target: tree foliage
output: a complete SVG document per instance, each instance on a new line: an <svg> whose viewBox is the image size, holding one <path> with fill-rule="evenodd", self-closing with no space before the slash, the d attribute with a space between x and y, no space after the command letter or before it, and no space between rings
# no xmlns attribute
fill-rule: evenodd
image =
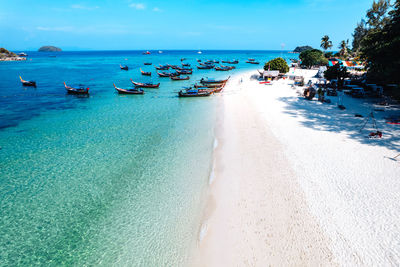
<svg viewBox="0 0 400 267"><path fill-rule="evenodd" d="M349 74L346 67L339 65L341 64L337 64L335 65L327 68L327 69L324 73L324 77L328 80L330 81L335 79L338 81L338 85L339 87L343 86L344 80L345 78L349 77Z"/></svg>
<svg viewBox="0 0 400 267"><path fill-rule="evenodd" d="M271 60L264 65L264 70L277 70L281 73L286 73L289 71L289 67L287 63L283 58L279 57L272 60Z"/></svg>
<svg viewBox="0 0 400 267"><path fill-rule="evenodd" d="M400 83L400 74L399 76L400 68L400 0L397 0L394 5L393 9L385 19L380 19L379 21L385 20L385 23L382 28L378 27L370 30L367 36L362 40L361 47L362 56L367 60L368 66L368 74L370 79L377 81L391 82Z"/></svg>
<svg viewBox="0 0 400 267"><path fill-rule="evenodd" d="M390 5L390 0L378 0L376 3L375 0L374 0L371 8L368 10L366 15L368 19L367 24L372 28L378 29L382 29L390 19L387 17L387 13L389 9Z"/></svg>
<svg viewBox="0 0 400 267"><path fill-rule="evenodd" d="M320 45L325 51L329 49L334 45L332 45L332 41L330 41L330 39L328 35L326 35L322 37L321 41L321 45Z"/></svg>
<svg viewBox="0 0 400 267"><path fill-rule="evenodd" d="M361 45L361 41L364 39L368 32L367 25L364 19L362 19L357 25L357 26L355 29L353 35L352 33L353 38L352 47L354 52L358 53Z"/></svg>
<svg viewBox="0 0 400 267"><path fill-rule="evenodd" d="M329 62L328 61L325 57L323 52L321 50L315 49L311 49L313 50L308 50L301 53L299 56L301 60L301 65L306 67L309 68L319 65L325 65Z"/></svg>

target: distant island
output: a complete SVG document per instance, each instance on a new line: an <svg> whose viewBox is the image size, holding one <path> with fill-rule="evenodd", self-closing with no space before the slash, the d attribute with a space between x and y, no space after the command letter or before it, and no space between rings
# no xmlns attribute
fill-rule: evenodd
<svg viewBox="0 0 400 267"><path fill-rule="evenodd" d="M25 57L21 57L14 53L4 48L0 48L0 61L22 61L27 59Z"/></svg>
<svg viewBox="0 0 400 267"><path fill-rule="evenodd" d="M314 49L310 46L300 46L296 47L293 51L295 53L300 53L304 51Z"/></svg>
<svg viewBox="0 0 400 267"><path fill-rule="evenodd" d="M44 46L40 47L38 51L41 52L58 52L63 51L59 48L54 46Z"/></svg>

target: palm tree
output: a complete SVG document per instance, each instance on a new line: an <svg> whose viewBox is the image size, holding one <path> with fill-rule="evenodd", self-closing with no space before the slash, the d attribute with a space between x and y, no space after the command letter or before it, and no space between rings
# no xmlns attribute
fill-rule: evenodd
<svg viewBox="0 0 400 267"><path fill-rule="evenodd" d="M330 39L328 35L326 35L322 37L321 42L321 48L323 48L325 52L332 47L332 41L328 40Z"/></svg>
<svg viewBox="0 0 400 267"><path fill-rule="evenodd" d="M340 52L339 52L342 57L343 57L347 54L348 46L348 41L347 43L344 39L343 42L342 40L339 46Z"/></svg>

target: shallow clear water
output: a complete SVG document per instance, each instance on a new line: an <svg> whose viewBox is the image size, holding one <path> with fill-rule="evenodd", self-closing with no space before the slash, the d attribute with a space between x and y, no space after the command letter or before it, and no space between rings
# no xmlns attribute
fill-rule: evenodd
<svg viewBox="0 0 400 267"><path fill-rule="evenodd" d="M256 66L244 64L245 59L253 57L262 62L281 55L281 52L255 51L206 51L201 56L192 51L172 51L145 56L136 51L114 51L110 52L69 52L55 53L56 57L31 52L27 62L0 62L0 265L90 265L185 266L196 241L200 222L203 195L211 167L212 158L216 97L188 99L178 99L175 94L182 86L192 83L202 77L224 77ZM232 72L217 72L210 70L195 70L190 81L173 82L168 79L155 77L154 64L178 64L183 56L195 67L196 59L240 59L239 69ZM130 87L129 77L139 81L161 81L160 89L145 89L145 95L124 96L116 94L112 86L113 81L120 87ZM83 83L92 89L89 99L65 95L64 81L73 85ZM18 79L19 75L28 80L37 80L38 88L23 88ZM140 76L139 68L153 72L152 78ZM119 63L130 66L130 71L119 71ZM153 66L142 66L145 61L153 62ZM282 54L288 58L294 55Z"/></svg>

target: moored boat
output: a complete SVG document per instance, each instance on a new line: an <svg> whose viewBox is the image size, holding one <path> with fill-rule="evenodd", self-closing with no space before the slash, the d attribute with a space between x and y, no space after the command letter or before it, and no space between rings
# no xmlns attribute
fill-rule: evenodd
<svg viewBox="0 0 400 267"><path fill-rule="evenodd" d="M254 61L249 61L251 60L247 61L246 62L246 63L253 64L259 64L261 63Z"/></svg>
<svg viewBox="0 0 400 267"><path fill-rule="evenodd" d="M212 93L208 91L204 91L196 89L184 89L180 91L179 90L178 96L181 97L201 97L210 96L211 94Z"/></svg>
<svg viewBox="0 0 400 267"><path fill-rule="evenodd" d="M144 91L140 89L135 88L131 89L125 89L116 87L116 86L113 82L114 87L119 94L144 94Z"/></svg>
<svg viewBox="0 0 400 267"><path fill-rule="evenodd" d="M160 84L161 83L156 84L150 83L143 83L135 82L131 79L130 79L133 85L135 85L135 87L142 88L158 88Z"/></svg>
<svg viewBox="0 0 400 267"><path fill-rule="evenodd" d="M144 72L140 67L140 71L142 75L146 76L150 76L153 74L150 72Z"/></svg>
<svg viewBox="0 0 400 267"><path fill-rule="evenodd" d="M120 69L123 70L128 70L129 69L127 65L124 66L120 65Z"/></svg>
<svg viewBox="0 0 400 267"><path fill-rule="evenodd" d="M204 64L204 65L197 66L197 69L213 69L214 67L214 65L208 65Z"/></svg>
<svg viewBox="0 0 400 267"><path fill-rule="evenodd" d="M21 76L19 76L20 79L23 86L31 86L36 87L36 82L34 81L29 81L23 80Z"/></svg>
<svg viewBox="0 0 400 267"><path fill-rule="evenodd" d="M88 95L89 93L89 88L86 88L82 86L78 88L71 87L66 85L66 82L64 82L64 85L66 89L68 94L81 95Z"/></svg>
<svg viewBox="0 0 400 267"><path fill-rule="evenodd" d="M145 62L144 65L151 65L153 64L149 62Z"/></svg>
<svg viewBox="0 0 400 267"><path fill-rule="evenodd" d="M148 51L141 53L145 55L150 55L152 53Z"/></svg>
<svg viewBox="0 0 400 267"><path fill-rule="evenodd" d="M192 74L194 72L190 69L183 69L181 70L177 70L176 72L181 75L181 74L188 75Z"/></svg>
<svg viewBox="0 0 400 267"><path fill-rule="evenodd" d="M211 79L207 78L207 79L202 78L200 81L200 83L205 84L220 84L225 83L229 80L230 76L227 79L223 80L219 80Z"/></svg>
<svg viewBox="0 0 400 267"><path fill-rule="evenodd" d="M177 81L184 80L188 80L191 78L188 76L171 76L171 78L170 76L171 80Z"/></svg>
<svg viewBox="0 0 400 267"><path fill-rule="evenodd" d="M161 73L157 71L157 73L159 76L160 77L170 77L177 76L180 74L178 73L173 73L165 72L161 72Z"/></svg>
<svg viewBox="0 0 400 267"><path fill-rule="evenodd" d="M170 66L168 65L158 65L160 66L156 66L154 67L158 70L169 70Z"/></svg>

